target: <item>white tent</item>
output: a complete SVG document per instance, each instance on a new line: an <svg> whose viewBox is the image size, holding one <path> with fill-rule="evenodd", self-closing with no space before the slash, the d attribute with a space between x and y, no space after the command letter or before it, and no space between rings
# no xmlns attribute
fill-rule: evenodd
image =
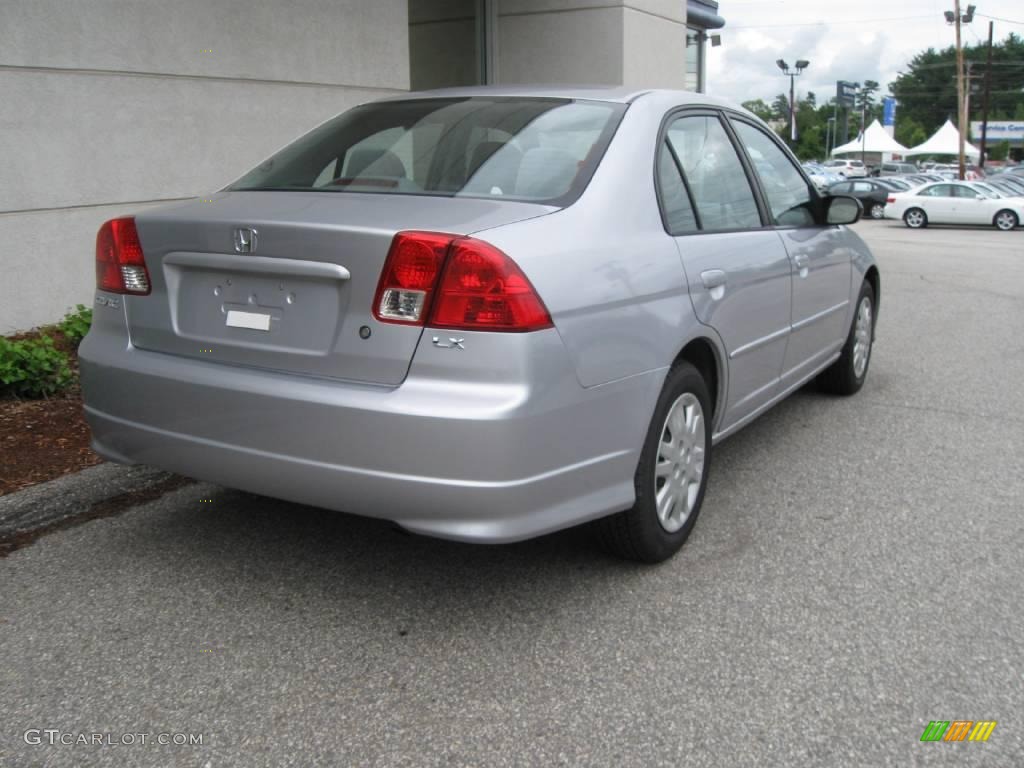
<svg viewBox="0 0 1024 768"><path fill-rule="evenodd" d="M949 119L941 128L925 142L908 150L903 154L910 155L959 155L959 132ZM965 155L977 158L980 154L979 150L970 144L965 142Z"/></svg>
<svg viewBox="0 0 1024 768"><path fill-rule="evenodd" d="M876 119L868 127L864 134L851 141L832 150L832 155L860 152L875 153L892 153L905 154L909 151L890 136Z"/></svg>

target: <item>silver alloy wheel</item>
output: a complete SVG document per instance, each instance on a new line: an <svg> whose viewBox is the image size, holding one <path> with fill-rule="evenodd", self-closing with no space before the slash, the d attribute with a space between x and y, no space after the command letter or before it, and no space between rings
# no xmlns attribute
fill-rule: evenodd
<svg viewBox="0 0 1024 768"><path fill-rule="evenodd" d="M868 362L871 348L872 316L871 299L867 296L863 296L858 308L854 333L853 362L854 374L858 380L864 375Z"/></svg>
<svg viewBox="0 0 1024 768"><path fill-rule="evenodd" d="M682 528L694 509L701 486L704 471L706 444L705 424L701 404L694 394L687 392L676 399L669 410L660 435L655 470L654 487L656 508L660 524L668 533L674 533Z"/></svg>
<svg viewBox="0 0 1024 768"><path fill-rule="evenodd" d="M924 222L924 213L917 209L912 209L905 214L905 221L910 227L915 228L923 226Z"/></svg>
<svg viewBox="0 0 1024 768"><path fill-rule="evenodd" d="M870 214L872 219L881 220L884 216L884 206L876 203L877 204L873 204L870 210Z"/></svg>
<svg viewBox="0 0 1024 768"><path fill-rule="evenodd" d="M1014 213L1010 211L1002 211L997 214L995 221L995 224L997 228L1003 231L1009 231L1013 229L1017 226L1017 219Z"/></svg>

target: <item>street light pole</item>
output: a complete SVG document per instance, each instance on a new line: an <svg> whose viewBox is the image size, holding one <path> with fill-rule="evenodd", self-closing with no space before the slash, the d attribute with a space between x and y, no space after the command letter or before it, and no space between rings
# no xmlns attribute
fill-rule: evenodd
<svg viewBox="0 0 1024 768"><path fill-rule="evenodd" d="M795 77L800 75L809 65L809 61L805 60L797 60L794 70L790 70L789 66L783 59L779 59L776 63L785 76L790 78L789 110L790 114L790 137L791 143L794 147L798 136L796 121L795 90Z"/></svg>
<svg viewBox="0 0 1024 768"><path fill-rule="evenodd" d="M861 96L862 107L861 124L861 142L862 146L861 155L861 163L866 165L865 161L866 157L866 120L867 94L862 87Z"/></svg>
<svg viewBox="0 0 1024 768"><path fill-rule="evenodd" d="M961 30L963 23L972 23L976 5L968 5L966 13L962 15L960 0L954 0L954 10L944 12L945 20L955 27L957 76L958 120L959 142L959 177L962 181L965 177L965 152L967 121L966 93L964 71L964 60Z"/></svg>

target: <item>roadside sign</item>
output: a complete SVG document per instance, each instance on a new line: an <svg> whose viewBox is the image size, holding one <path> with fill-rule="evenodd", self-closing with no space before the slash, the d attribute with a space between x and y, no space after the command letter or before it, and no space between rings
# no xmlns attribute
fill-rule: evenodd
<svg viewBox="0 0 1024 768"><path fill-rule="evenodd" d="M846 81L837 81L837 89L836 98L837 104L841 107L850 107L854 106L857 87L857 84Z"/></svg>

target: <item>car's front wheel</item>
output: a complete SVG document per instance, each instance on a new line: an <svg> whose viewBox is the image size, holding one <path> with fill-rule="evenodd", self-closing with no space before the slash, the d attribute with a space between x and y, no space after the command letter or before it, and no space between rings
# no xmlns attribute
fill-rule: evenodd
<svg viewBox="0 0 1024 768"><path fill-rule="evenodd" d="M926 213L921 208L911 208L904 213L903 219L907 227L912 228L922 228L927 226L928 221Z"/></svg>
<svg viewBox="0 0 1024 768"><path fill-rule="evenodd" d="M711 457L711 401L705 380L692 364L684 362L673 367L667 377L650 425L635 476L635 504L631 509L600 520L597 524L599 537L607 550L628 559L654 563L669 559L683 544L694 527L704 497Z"/></svg>
<svg viewBox="0 0 1024 768"><path fill-rule="evenodd" d="M884 204L878 203L874 203L870 205L869 213L872 219L879 220L884 218Z"/></svg>
<svg viewBox="0 0 1024 768"><path fill-rule="evenodd" d="M1010 210L1002 210L997 213L993 220L994 226L1001 231L1010 231L1016 228L1019 224L1019 220L1016 213Z"/></svg>

